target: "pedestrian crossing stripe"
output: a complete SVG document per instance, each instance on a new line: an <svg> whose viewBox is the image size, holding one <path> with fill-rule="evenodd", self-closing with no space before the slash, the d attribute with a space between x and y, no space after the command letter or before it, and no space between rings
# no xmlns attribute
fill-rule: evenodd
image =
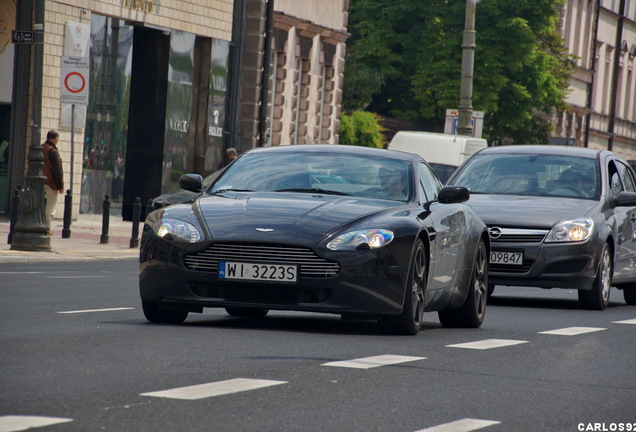
<svg viewBox="0 0 636 432"><path fill-rule="evenodd" d="M187 400L194 400L258 389L287 383L287 381L279 381L255 379L236 378L228 380L197 385L183 387L154 392L142 393L141 396L159 397L164 398Z"/></svg>
<svg viewBox="0 0 636 432"><path fill-rule="evenodd" d="M538 332L539 334L558 335L571 336L600 331L607 330L606 328L584 327L569 327L567 328L557 329L548 331Z"/></svg>
<svg viewBox="0 0 636 432"><path fill-rule="evenodd" d="M330 362L322 364L322 366L328 366L363 369L368 369L378 367L414 361L426 359L426 357L403 356L397 355L379 355L370 357L341 361Z"/></svg>
<svg viewBox="0 0 636 432"><path fill-rule="evenodd" d="M484 350L488 349L505 347L510 346L526 343L529 341L516 340L496 339L487 339L485 340L465 343L446 345L446 347L460 348L471 349Z"/></svg>

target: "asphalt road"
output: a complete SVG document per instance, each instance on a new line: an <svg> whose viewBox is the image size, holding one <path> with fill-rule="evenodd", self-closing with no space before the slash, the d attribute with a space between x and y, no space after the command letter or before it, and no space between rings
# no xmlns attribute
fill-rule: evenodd
<svg viewBox="0 0 636 432"><path fill-rule="evenodd" d="M497 287L481 329L446 329L439 324L436 313L427 314L423 330L415 337L383 335L373 322L345 321L330 315L272 312L264 319L231 318L221 310L206 310L204 314L191 314L183 325L156 325L145 322L137 294L137 264L135 259L100 263L10 264L0 265L0 432L18 431L28 426L38 431L379 431L403 432L524 431L636 430L636 307L624 305L621 292L614 290L608 310L600 312L579 309L575 291Z"/></svg>

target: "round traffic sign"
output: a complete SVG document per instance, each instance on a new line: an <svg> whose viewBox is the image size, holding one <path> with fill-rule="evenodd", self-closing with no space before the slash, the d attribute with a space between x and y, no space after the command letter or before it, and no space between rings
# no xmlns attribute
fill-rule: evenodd
<svg viewBox="0 0 636 432"><path fill-rule="evenodd" d="M86 86L86 81L83 75L78 72L71 72L66 75L64 79L64 85L69 92L74 93L79 93L83 91Z"/></svg>

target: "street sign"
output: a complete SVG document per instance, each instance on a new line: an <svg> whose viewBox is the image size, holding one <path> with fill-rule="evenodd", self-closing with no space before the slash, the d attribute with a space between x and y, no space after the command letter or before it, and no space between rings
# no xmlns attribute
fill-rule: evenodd
<svg viewBox="0 0 636 432"><path fill-rule="evenodd" d="M34 44L34 32L32 31L12 30L12 43L17 44Z"/></svg>
<svg viewBox="0 0 636 432"><path fill-rule="evenodd" d="M61 61L61 85L60 100L62 104L88 105L89 89L89 57L62 56Z"/></svg>
<svg viewBox="0 0 636 432"><path fill-rule="evenodd" d="M459 114L459 110L455 109L446 109L446 115L444 133L449 134L457 134L457 126ZM478 111L473 111L471 117L472 137L482 138L484 116L484 112Z"/></svg>

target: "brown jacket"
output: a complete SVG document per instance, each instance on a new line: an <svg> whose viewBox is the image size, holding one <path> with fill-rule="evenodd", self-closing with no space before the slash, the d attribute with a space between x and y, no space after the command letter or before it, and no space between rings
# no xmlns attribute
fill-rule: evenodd
<svg viewBox="0 0 636 432"><path fill-rule="evenodd" d="M63 190L64 187L63 182L63 178L62 163L58 149L51 141L47 140L42 145L44 156L44 160L43 173L46 178L45 184L55 190Z"/></svg>

